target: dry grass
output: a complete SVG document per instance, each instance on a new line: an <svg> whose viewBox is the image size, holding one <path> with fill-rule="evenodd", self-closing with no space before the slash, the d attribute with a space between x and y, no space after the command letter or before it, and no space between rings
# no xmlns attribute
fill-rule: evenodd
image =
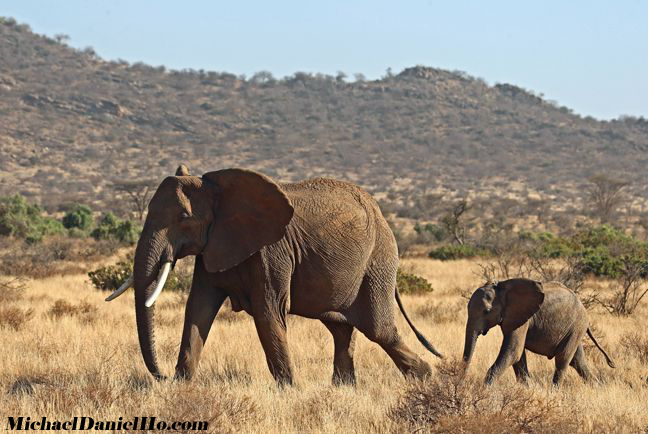
<svg viewBox="0 0 648 434"><path fill-rule="evenodd" d="M168 420L208 420L213 432L410 432L414 430L453 432L484 432L486 419L500 432L639 432L648 429L648 367L642 357L648 337L644 324L648 321L648 306L645 300L631 317L616 317L595 309L589 312L602 342L618 366L610 370L595 348L586 350L590 366L601 382L586 384L571 370L559 390L550 386L553 362L529 353L528 362L532 377L529 387L517 386L512 369L493 388L483 388L481 382L499 349L501 334L498 330L480 338L471 368L460 384L455 364L436 359L422 348L399 314L398 325L409 347L438 369L434 377L423 383L405 381L380 347L359 335L356 351L357 388L331 386L333 342L328 332L318 321L289 317L289 342L297 383L293 388L277 389L269 374L252 319L244 313L221 312L214 323L196 378L189 383L152 381L142 363L136 336L132 292L110 303L102 302L105 295L91 288L83 274L28 281L26 288L2 306L33 312L19 327L0 327L0 346L4 350L0 367L0 414L62 419L81 414L104 420L151 415ZM402 266L429 279L435 289L431 294L403 297L406 308L421 331L450 359L461 355L466 314L464 296L482 283L477 265L471 261L441 262L424 259L406 259ZM184 312L184 297L167 291L160 296L156 330L160 362L165 373L171 374L176 360ZM607 291L607 282L596 282L600 291Z"/></svg>

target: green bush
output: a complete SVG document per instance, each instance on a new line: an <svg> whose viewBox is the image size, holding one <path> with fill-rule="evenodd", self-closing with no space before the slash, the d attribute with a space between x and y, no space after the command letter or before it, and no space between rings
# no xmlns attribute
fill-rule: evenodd
<svg viewBox="0 0 648 434"><path fill-rule="evenodd" d="M422 226L418 223L415 223L414 230L419 234L430 234L435 241L439 242L445 239L448 234L444 228L432 223L428 223Z"/></svg>
<svg viewBox="0 0 648 434"><path fill-rule="evenodd" d="M62 220L63 226L68 229L78 229L83 232L89 231L93 224L92 210L88 206L76 204L71 210L66 213Z"/></svg>
<svg viewBox="0 0 648 434"><path fill-rule="evenodd" d="M570 241L564 238L559 237L549 232L527 232L523 231L519 235L520 240L528 242L530 245L529 255L537 258L556 258L569 256L573 254L574 250Z"/></svg>
<svg viewBox="0 0 648 434"><path fill-rule="evenodd" d="M129 256L125 261L121 261L114 265L101 267L88 273L91 282L96 289L106 291L113 291L120 287L133 272L133 258ZM180 267L176 267L169 275L165 284L164 289L174 291L188 291L191 286L192 280L192 274L190 270L181 269Z"/></svg>
<svg viewBox="0 0 648 434"><path fill-rule="evenodd" d="M432 292L434 287L424 278L411 273L404 272L399 268L397 272L397 288L401 294L423 294Z"/></svg>
<svg viewBox="0 0 648 434"><path fill-rule="evenodd" d="M114 265L101 267L88 273L91 282L96 289L107 291L113 291L120 287L133 272L133 261L128 259L125 261L121 261Z"/></svg>
<svg viewBox="0 0 648 434"><path fill-rule="evenodd" d="M487 251L471 245L450 244L448 245L443 245L432 250L428 255L431 258L441 260L451 260L468 258L472 258L478 256L485 256L489 253Z"/></svg>
<svg viewBox="0 0 648 434"><path fill-rule="evenodd" d="M124 220L118 219L113 213L108 212L101 219L98 226L91 232L91 236L97 240L106 239L113 239L130 244L135 244L137 241L142 228L137 224L129 220Z"/></svg>
<svg viewBox="0 0 648 434"><path fill-rule="evenodd" d="M635 263L648 271L648 244L633 238L622 231L609 225L603 225L597 227L589 228L576 234L572 239L572 243L576 246L575 254L579 256L586 270L594 275L615 278L621 276L627 263Z"/></svg>
<svg viewBox="0 0 648 434"><path fill-rule="evenodd" d="M24 240L29 243L33 243L40 242L44 236L63 233L63 227L61 223L52 218L44 216L41 208L35 204L30 204L20 195L17 194L13 196L0 198L0 235L13 236Z"/></svg>

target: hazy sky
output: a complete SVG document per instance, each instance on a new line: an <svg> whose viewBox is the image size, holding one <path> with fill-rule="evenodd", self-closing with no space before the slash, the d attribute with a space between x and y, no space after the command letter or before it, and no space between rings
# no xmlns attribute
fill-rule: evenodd
<svg viewBox="0 0 648 434"><path fill-rule="evenodd" d="M62 33L70 36L70 45L77 47L92 46L102 58L136 61L178 69L187 68L223 71L248 75L266 69L279 78L300 71L334 74L341 70L350 75L361 72L369 79L380 78L389 66L396 72L417 64L464 71L489 83L508 82L536 91L582 114L606 119L625 114L648 117L648 0L495 1L377 0L268 1L76 0L53 1L19 0L0 0L0 14L30 25L35 32L50 35Z"/></svg>

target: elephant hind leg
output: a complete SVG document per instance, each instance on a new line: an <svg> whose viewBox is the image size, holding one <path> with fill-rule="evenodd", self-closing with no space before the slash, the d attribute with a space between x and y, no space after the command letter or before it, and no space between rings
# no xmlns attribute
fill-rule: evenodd
<svg viewBox="0 0 648 434"><path fill-rule="evenodd" d="M384 342L378 342L381 346L392 359L404 376L408 377L423 378L431 374L431 369L429 365L407 347L398 334L397 333L395 339Z"/></svg>
<svg viewBox="0 0 648 434"><path fill-rule="evenodd" d="M391 264L386 260L380 260L376 259L367 272L360 287L359 295L351 317L355 318L354 325L370 340L380 345L390 357L402 373L407 377L411 376L421 378L431 374L430 366L406 346L398 332L395 321L395 295L397 263Z"/></svg>
<svg viewBox="0 0 648 434"><path fill-rule="evenodd" d="M581 343L578 347L570 364L585 381L590 381L593 377L590 371L586 362L585 358L584 349Z"/></svg>
<svg viewBox="0 0 648 434"><path fill-rule="evenodd" d="M356 335L354 327L348 324L329 321L321 321L332 334L334 341L334 361L332 381L334 385L342 385L344 384L355 385L356 381L355 375L353 358L355 343L355 339Z"/></svg>
<svg viewBox="0 0 648 434"><path fill-rule="evenodd" d="M367 338L381 346L393 361L404 376L409 377L422 378L428 376L431 372L430 366L417 355L409 349L400 336L394 324L385 324L381 327L377 328L372 327L367 329L358 327L359 329Z"/></svg>

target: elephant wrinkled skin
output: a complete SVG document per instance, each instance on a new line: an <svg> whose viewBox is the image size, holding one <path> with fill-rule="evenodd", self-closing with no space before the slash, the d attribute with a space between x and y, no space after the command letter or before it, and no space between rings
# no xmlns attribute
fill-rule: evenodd
<svg viewBox="0 0 648 434"><path fill-rule="evenodd" d="M163 180L150 202L148 215L136 249L133 278L138 336L143 357L148 370L157 378L164 378L158 368L154 342L154 301L162 287L168 270L177 259L190 255L196 255L193 279L186 307L183 333L176 370L176 378L191 378L195 371L212 323L224 300L229 297L234 311L243 310L252 316L271 372L278 384L292 384L293 377L286 339L286 317L288 313L321 320L334 337L334 383L353 383L355 379L353 359L355 328L382 347L404 375L425 376L430 366L404 344L395 326L394 299L400 302L396 288L398 254L394 237L374 199L356 185L329 179L314 179L296 183L277 184L263 174L241 169L228 169L206 173L202 177L190 176L186 167L181 166L175 176ZM412 325L401 306L403 313L419 339L431 351L440 356Z"/></svg>
<svg viewBox="0 0 648 434"><path fill-rule="evenodd" d="M499 324L503 334L503 342L496 360L487 373L486 383L491 384L507 367L512 366L518 381L526 382L529 374L526 362L525 350L545 356L549 359L555 358L554 384L559 384L568 365L572 366L584 380L589 380L592 376L585 360L582 342L586 332L604 356L609 366L614 367L613 363L591 334L586 310L576 295L560 283L550 282L544 285L529 279L518 278L495 283L488 283L473 293L468 304L468 312L463 359L467 367L473 354L477 338L481 334L486 335L489 329Z"/></svg>

